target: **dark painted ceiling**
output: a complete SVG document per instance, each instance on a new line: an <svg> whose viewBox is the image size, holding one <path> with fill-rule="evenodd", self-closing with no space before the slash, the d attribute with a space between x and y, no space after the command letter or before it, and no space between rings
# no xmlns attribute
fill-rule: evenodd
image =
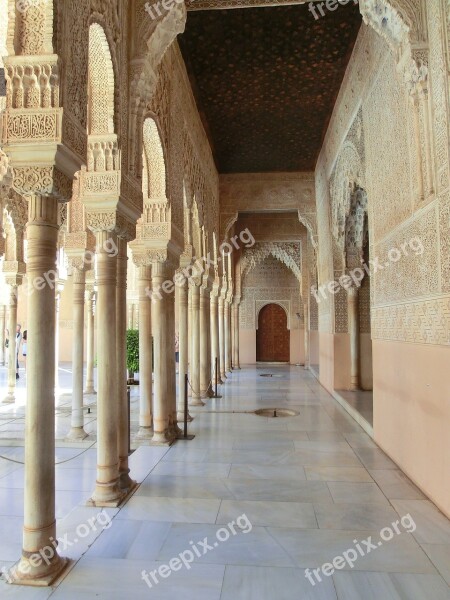
<svg viewBox="0 0 450 600"><path fill-rule="evenodd" d="M178 40L186 63L199 110L213 150L219 173L286 171L309 171L314 169L332 111L361 23L361 16L357 5L350 3L316 20L308 9L308 5L189 12L186 31Z"/></svg>

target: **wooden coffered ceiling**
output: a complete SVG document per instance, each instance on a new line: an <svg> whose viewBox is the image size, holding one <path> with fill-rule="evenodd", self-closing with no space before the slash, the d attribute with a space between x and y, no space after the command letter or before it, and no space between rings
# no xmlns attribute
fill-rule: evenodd
<svg viewBox="0 0 450 600"><path fill-rule="evenodd" d="M178 38L201 116L213 150L219 173L287 171L310 171L314 169L335 102L362 20L358 6L352 2L316 20L307 5L285 0L191 0L188 4L189 11L185 33ZM223 10L208 10L213 4L214 8L233 7Z"/></svg>

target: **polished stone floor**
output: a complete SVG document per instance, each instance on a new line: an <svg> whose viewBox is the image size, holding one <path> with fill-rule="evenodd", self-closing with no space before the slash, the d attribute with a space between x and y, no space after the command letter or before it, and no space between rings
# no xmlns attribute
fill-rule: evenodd
<svg viewBox="0 0 450 600"><path fill-rule="evenodd" d="M132 476L142 484L124 507L99 515L99 510L83 506L94 485L96 457L93 438L79 447L70 447L62 441L69 424L70 365L60 371L61 395L56 418L58 435L56 466L58 534L63 540L64 555L73 559L73 568L54 589L25 589L0 583L0 598L31 600L125 599L274 600L450 600L450 524L328 393L301 367L268 367L234 372L222 389L223 399L209 401L203 409L192 409L194 441L179 442L170 449L141 445L131 457ZM0 568L10 566L20 553L23 500L23 467L0 458ZM370 537L377 543L383 530L409 514L416 527L399 526L400 533L341 569L312 585L305 576L305 568L316 569ZM0 407L0 454L21 461L22 454L24 398L20 394L16 407ZM290 408L299 415L289 418L262 418L249 413L256 408ZM142 573L158 570L162 573L151 589L142 579ZM91 397L87 429L95 432L95 397ZM187 568L172 560L189 551L194 558ZM137 426L137 387L132 402L133 431ZM5 395L5 373L0 371L1 394ZM229 540L216 542L224 533L227 528ZM205 554L204 538L211 547ZM230 534L232 521L239 525ZM200 557L193 555L194 544Z"/></svg>

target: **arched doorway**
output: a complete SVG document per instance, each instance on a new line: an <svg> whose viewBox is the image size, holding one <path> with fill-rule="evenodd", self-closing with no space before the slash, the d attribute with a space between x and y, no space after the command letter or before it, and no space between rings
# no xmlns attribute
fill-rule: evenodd
<svg viewBox="0 0 450 600"><path fill-rule="evenodd" d="M279 304L268 304L261 309L258 316L257 345L256 357L258 362L290 362L290 332L288 328L287 317L285 310Z"/></svg>

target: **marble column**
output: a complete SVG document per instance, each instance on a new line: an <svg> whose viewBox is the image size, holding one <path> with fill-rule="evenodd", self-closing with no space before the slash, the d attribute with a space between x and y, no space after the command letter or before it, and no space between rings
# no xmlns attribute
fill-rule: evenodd
<svg viewBox="0 0 450 600"><path fill-rule="evenodd" d="M353 286L348 289L348 322L350 342L350 390L358 390L360 387L360 361L359 357L360 353L359 316L359 288Z"/></svg>
<svg viewBox="0 0 450 600"><path fill-rule="evenodd" d="M240 363L239 340L239 303L232 304L233 337L233 365L234 369L240 370Z"/></svg>
<svg viewBox="0 0 450 600"><path fill-rule="evenodd" d="M0 309L0 331L1 333L0 337L1 341L0 354L0 365L5 366L6 355L5 340L6 316L6 306L1 304Z"/></svg>
<svg viewBox="0 0 450 600"><path fill-rule="evenodd" d="M208 289L201 287L200 292L200 392L201 398L207 398L211 397L211 367L210 344L210 294Z"/></svg>
<svg viewBox="0 0 450 600"><path fill-rule="evenodd" d="M138 283L139 291L139 360L140 406L139 423L140 427L138 435L139 439L151 439L153 435L152 395L153 387L152 356L152 330L151 315L152 311L151 290L152 283L151 266L139 266L139 273Z"/></svg>
<svg viewBox="0 0 450 600"><path fill-rule="evenodd" d="M9 335L8 358L8 393L4 400L4 403L14 403L15 401L16 380L17 366L16 336L17 318L18 285L10 285L9 308L9 316L8 323Z"/></svg>
<svg viewBox="0 0 450 600"><path fill-rule="evenodd" d="M129 428L128 400L127 391L127 352L126 347L127 313L126 295L127 289L127 242L123 239L118 239L118 245L117 266L116 299L117 361L117 394L118 416L119 426L118 430L119 436L118 442L119 454L119 486L121 490L128 492L137 484L129 476L130 471L129 464L129 440L128 436Z"/></svg>
<svg viewBox="0 0 450 600"><path fill-rule="evenodd" d="M309 301L304 302L304 353L305 351L304 368L309 370L310 364L310 314Z"/></svg>
<svg viewBox="0 0 450 600"><path fill-rule="evenodd" d="M191 391L192 395L190 403L191 406L205 406L201 399L200 378L200 300L200 287L193 282L190 287L191 299L191 317L192 329L190 333L192 340L191 370L190 375Z"/></svg>
<svg viewBox="0 0 450 600"><path fill-rule="evenodd" d="M225 372L232 372L231 361L231 313L230 308L231 306L229 301L225 299L224 310L224 317L225 339Z"/></svg>
<svg viewBox="0 0 450 600"><path fill-rule="evenodd" d="M189 292L187 279L179 286L179 378L178 376L179 384L178 404L177 413L177 418L179 422L184 421L185 403L185 376L188 372L189 337L188 330L188 300ZM187 413L188 421L192 421L192 417Z"/></svg>
<svg viewBox="0 0 450 600"><path fill-rule="evenodd" d="M59 321L60 311L61 291L58 283L56 283L55 298L55 313L54 317L56 325L55 334L55 389L59 389L59 359L60 337L60 332Z"/></svg>
<svg viewBox="0 0 450 600"><path fill-rule="evenodd" d="M182 432L177 423L177 407L176 384L175 338L175 289L174 291L165 294L165 322L167 339L166 352L166 363L164 368L166 380L167 398L169 417L169 435L175 440ZM173 280L175 274L171 272L168 275L168 280Z"/></svg>
<svg viewBox="0 0 450 600"><path fill-rule="evenodd" d="M152 304L152 325L154 340L154 381L153 434L152 443L166 445L172 442L170 427L170 409L168 399L168 378L170 374L166 372L167 364L167 347L169 343L173 351L174 342L173 338L168 339L169 329L166 322L166 313L167 295L160 290L167 277L166 264L157 260L152 267L152 281L154 300ZM175 376L175 367L173 367L173 376Z"/></svg>
<svg viewBox="0 0 450 600"><path fill-rule="evenodd" d="M82 440L86 438L88 434L84 430L83 395L83 377L84 355L84 312L85 290L85 271L74 268L73 279L73 331L72 354L72 406L71 429L67 437L70 440Z"/></svg>
<svg viewBox="0 0 450 600"><path fill-rule="evenodd" d="M22 558L11 571L10 576L15 583L34 585L50 585L66 565L66 560L59 556L54 545L56 538L55 493L55 327L55 290L49 285L36 287L28 299L28 320L27 327L30 343L28 347L27 367L29 380L32 384L27 386L27 397L25 427L25 456L24 521ZM28 250L27 269L28 281L41 281L45 274L54 271L58 236L58 200L52 197L31 196L29 200L29 219L27 229ZM38 552L49 554L49 548L52 555L44 562Z"/></svg>
<svg viewBox="0 0 450 600"><path fill-rule="evenodd" d="M95 296L95 292L89 289L86 293L86 307L87 329L87 350L86 373L86 385L85 394L96 394L94 383L94 364L95 342L94 316Z"/></svg>
<svg viewBox="0 0 450 600"><path fill-rule="evenodd" d="M222 383L220 370L220 353L219 330L218 297L217 293L212 292L210 300L210 316L211 338L211 357L213 380L213 385L215 385L216 373L215 374L216 366L216 358L217 360L217 374L218 384Z"/></svg>
<svg viewBox="0 0 450 600"><path fill-rule="evenodd" d="M222 381L225 381L227 377L226 372L225 347L225 337L226 339L225 330L225 301L223 297L219 296L218 303L218 307L219 335L219 345L220 353L219 357L220 367L220 373Z"/></svg>
<svg viewBox="0 0 450 600"><path fill-rule="evenodd" d="M123 493L119 487L119 436L118 432L119 422L117 395L118 382L117 363L116 293L117 259L107 248L112 241L117 248L117 237L115 233L107 231L100 231L96 233L97 248L97 325L98 371L97 419L97 477L95 490L90 503L96 506L118 506L123 498Z"/></svg>

